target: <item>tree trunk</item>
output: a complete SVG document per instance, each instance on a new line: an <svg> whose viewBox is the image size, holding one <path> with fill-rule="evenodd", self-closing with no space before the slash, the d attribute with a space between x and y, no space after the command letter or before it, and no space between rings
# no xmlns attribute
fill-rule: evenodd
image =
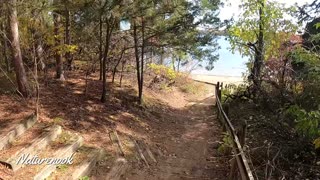
<svg viewBox="0 0 320 180"><path fill-rule="evenodd" d="M70 33L71 29L70 12L68 9L66 9L65 14L65 20L66 18L65 27L65 42L66 40L65 44L69 46L71 45L71 35ZM65 55L65 58L67 62L67 70L72 70L72 63L73 59L70 51L68 50Z"/></svg>
<svg viewBox="0 0 320 180"><path fill-rule="evenodd" d="M124 69L126 62L127 61L123 61L122 64L120 76L120 88L122 86L122 82Z"/></svg>
<svg viewBox="0 0 320 180"><path fill-rule="evenodd" d="M2 46L3 47L2 51L3 59L5 63L6 67L6 71L9 72L11 71L9 59L7 55L7 49L8 43L7 45L8 40L7 42L7 37L5 33L6 31L6 26L4 22L1 22L1 31L3 32L1 36Z"/></svg>
<svg viewBox="0 0 320 180"><path fill-rule="evenodd" d="M178 59L177 72L180 72L180 70L181 58L179 57Z"/></svg>
<svg viewBox="0 0 320 180"><path fill-rule="evenodd" d="M175 66L175 60L173 56L171 60L172 69L175 71L176 71Z"/></svg>
<svg viewBox="0 0 320 180"><path fill-rule="evenodd" d="M124 48L121 52L120 58L118 60L116 64L113 69L112 74L112 83L114 83L116 72L119 65L122 60L124 52L125 52L125 50Z"/></svg>
<svg viewBox="0 0 320 180"><path fill-rule="evenodd" d="M144 76L144 56L145 40L145 24L143 16L141 19L142 23L141 21L142 28L141 26L142 36L141 53L141 69L140 74L141 78L140 82L139 97L139 104L141 105L143 101L143 96L142 98L143 92Z"/></svg>
<svg viewBox="0 0 320 180"><path fill-rule="evenodd" d="M36 35L35 31L32 27L31 31L32 37L34 40L33 44L31 45L33 46L32 51L32 58L34 62L34 78L36 86L36 105L35 109L36 115L39 115L39 109L40 95L38 79L38 68L39 58L37 57L40 57L37 52L38 44L40 44L39 39L40 39L38 35Z"/></svg>
<svg viewBox="0 0 320 180"><path fill-rule="evenodd" d="M38 64L40 64L40 68L38 68L42 71L44 71L46 67L45 63L44 62L44 56L43 58L44 52L43 47L41 42L41 38L37 35L35 35L36 51L36 57L38 60Z"/></svg>
<svg viewBox="0 0 320 180"><path fill-rule="evenodd" d="M61 15L56 11L53 12L54 26L54 32L55 46L56 50L55 54L56 66L56 78L62 80L64 80L63 64L62 55L60 51L58 50L60 49L62 44L62 40L60 32L61 26Z"/></svg>
<svg viewBox="0 0 320 180"><path fill-rule="evenodd" d="M162 46L161 48L160 56L160 60L159 64L162 65L164 64L164 50Z"/></svg>
<svg viewBox="0 0 320 180"><path fill-rule="evenodd" d="M102 77L103 83L103 87L101 99L101 102L106 102L107 87L107 76L106 78L107 70L107 63L109 52L111 37L114 26L114 22L110 22L112 21L109 19L107 19L107 23L106 36L105 48L103 60L103 65L102 70L103 72Z"/></svg>
<svg viewBox="0 0 320 180"><path fill-rule="evenodd" d="M23 65L22 56L20 47L19 36L18 23L16 5L17 7L17 1L15 0L11 0L7 1L8 5L9 19L10 25L11 45L14 67L15 70L18 87L19 92L25 97L29 97L30 93L29 90L29 86L26 75L25 69Z"/></svg>
<svg viewBox="0 0 320 180"><path fill-rule="evenodd" d="M101 102L106 102L106 88L107 90L106 85L106 63L109 51L109 32L110 28L108 23L107 27L106 42L106 43L104 55L102 62L102 72L103 88L102 93Z"/></svg>
<svg viewBox="0 0 320 180"><path fill-rule="evenodd" d="M135 51L136 67L137 75L138 87L139 95L138 93L139 103L141 103L142 96L140 96L141 92L140 94L141 90L139 89L141 89L140 85L141 85L140 63L139 51L138 46L139 46L138 42L138 38L137 29L136 21L134 20L133 30L134 30L133 34L134 38L134 47Z"/></svg>
<svg viewBox="0 0 320 180"><path fill-rule="evenodd" d="M102 80L103 70L103 60L101 59L103 59L102 55L103 57L103 51L102 53L103 49L103 28L102 13L100 13L99 26L99 54L100 70L100 75L99 80Z"/></svg>
<svg viewBox="0 0 320 180"><path fill-rule="evenodd" d="M261 87L261 75L262 67L264 60L264 31L265 25L264 20L265 16L264 14L265 0L260 0L259 3L260 3L259 12L259 31L258 38L257 47L255 50L255 59L253 68L252 73L252 77L254 86L253 91L253 95L255 96L260 89Z"/></svg>

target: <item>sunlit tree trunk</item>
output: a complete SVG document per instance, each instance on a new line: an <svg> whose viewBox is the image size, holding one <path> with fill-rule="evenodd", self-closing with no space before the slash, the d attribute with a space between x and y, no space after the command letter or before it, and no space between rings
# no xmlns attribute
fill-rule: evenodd
<svg viewBox="0 0 320 180"><path fill-rule="evenodd" d="M70 12L67 8L65 11L65 20L66 18L65 27L65 42L66 40L65 44L67 45L71 45L71 27ZM68 70L72 70L72 63L73 59L70 51L67 51L65 55L65 57L67 64L67 68Z"/></svg>
<svg viewBox="0 0 320 180"><path fill-rule="evenodd" d="M177 68L177 72L180 72L180 70L181 58L179 56L178 61Z"/></svg>
<svg viewBox="0 0 320 180"><path fill-rule="evenodd" d="M11 43L11 47L13 59L14 68L15 70L18 87L19 92L25 97L27 97L30 95L28 82L27 79L25 69L23 64L21 51L20 47L19 36L18 24L17 13L16 6L17 8L17 1L15 0L9 0L7 1L8 5L9 19L10 27Z"/></svg>
<svg viewBox="0 0 320 180"><path fill-rule="evenodd" d="M100 73L99 80L102 80L103 70L103 59L102 61L103 55L103 25L102 16L102 12L100 13L99 22L99 57L100 69Z"/></svg>

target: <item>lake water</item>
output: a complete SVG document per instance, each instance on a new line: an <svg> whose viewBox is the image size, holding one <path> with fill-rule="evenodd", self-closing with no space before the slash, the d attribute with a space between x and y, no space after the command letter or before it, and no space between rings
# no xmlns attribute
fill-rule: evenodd
<svg viewBox="0 0 320 180"><path fill-rule="evenodd" d="M214 69L210 71L208 71L204 68L199 68L193 71L192 74L215 75L213 76L232 76L241 77L243 72L244 73L245 73L247 68L245 64L248 62L248 58L244 57L243 57L238 53L233 54L230 50L229 51L230 46L229 42L222 37L220 38L219 38L218 42L221 48L218 52L220 57L219 56L219 60L214 63Z"/></svg>

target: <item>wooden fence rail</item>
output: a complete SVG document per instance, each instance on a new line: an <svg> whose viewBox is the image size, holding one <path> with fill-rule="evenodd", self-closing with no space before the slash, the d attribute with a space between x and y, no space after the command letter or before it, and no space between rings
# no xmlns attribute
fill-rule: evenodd
<svg viewBox="0 0 320 180"><path fill-rule="evenodd" d="M245 143L246 125L246 124L242 127L240 131L237 132L233 125L228 117L229 108L227 107L223 108L222 102L221 101L221 97L222 93L223 83L218 82L216 85L215 92L216 100L216 104L218 111L218 117L226 130L228 131L232 139L233 145L233 149L234 157L231 162L231 167L229 179L253 180L254 180L254 178L247 159L243 150L243 147Z"/></svg>

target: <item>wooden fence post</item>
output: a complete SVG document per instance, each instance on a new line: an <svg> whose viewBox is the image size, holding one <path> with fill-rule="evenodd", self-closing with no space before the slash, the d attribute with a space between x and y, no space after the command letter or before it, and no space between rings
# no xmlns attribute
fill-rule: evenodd
<svg viewBox="0 0 320 180"><path fill-rule="evenodd" d="M227 117L229 117L229 104L223 104L222 107ZM223 132L227 131L227 128L225 123L223 123L224 127L223 125Z"/></svg>
<svg viewBox="0 0 320 180"><path fill-rule="evenodd" d="M238 134L239 140L242 147L244 147L245 143L246 134L247 130L247 123L246 120L243 124L241 129Z"/></svg>
<svg viewBox="0 0 320 180"><path fill-rule="evenodd" d="M220 82L217 82L215 89L216 88L215 94L216 92L215 97L216 95L216 106L218 106L218 102L217 101L218 95L220 84ZM218 108L218 112L219 114L219 110Z"/></svg>
<svg viewBox="0 0 320 180"><path fill-rule="evenodd" d="M229 180L231 180L235 179L235 176L237 172L237 165L236 156L235 158L236 154L232 159L231 162L231 167L230 171Z"/></svg>
<svg viewBox="0 0 320 180"><path fill-rule="evenodd" d="M231 163L229 178L230 180L247 179L253 180L252 172L251 171L243 151L245 144L245 140L246 136L247 126L246 122L243 124L240 130L236 131L228 117L229 115L230 109L228 104L222 104L222 98L223 82L217 82L215 92L217 111L217 115L223 126L223 131L227 131L226 130L230 132L233 138L233 157L230 163ZM225 88L229 88L231 86L227 83Z"/></svg>

